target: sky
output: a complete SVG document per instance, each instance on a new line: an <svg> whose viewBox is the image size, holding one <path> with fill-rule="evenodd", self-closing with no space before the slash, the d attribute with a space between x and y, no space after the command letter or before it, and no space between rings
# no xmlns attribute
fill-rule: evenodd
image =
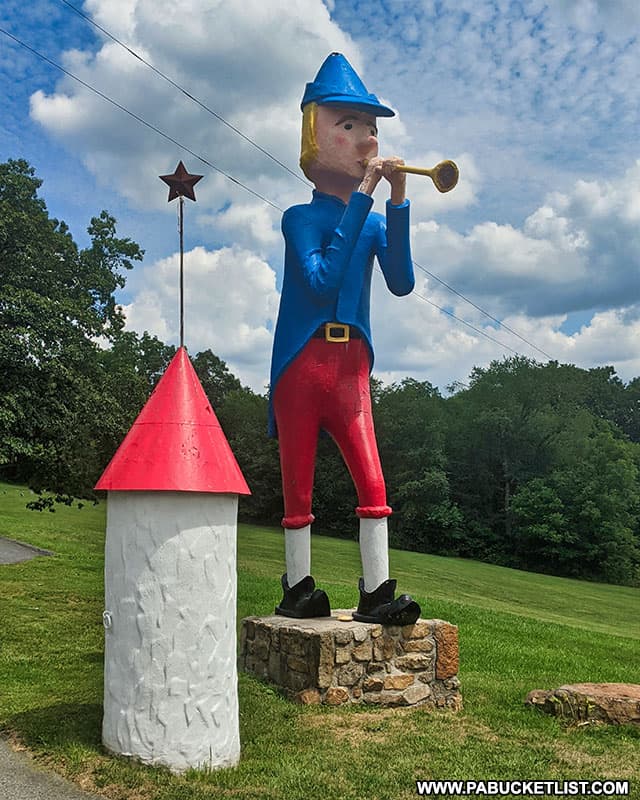
<svg viewBox="0 0 640 800"><path fill-rule="evenodd" d="M379 120L380 154L401 156L409 164L430 167L445 157L458 163L461 181L450 194L438 194L428 177L408 176L412 250L416 266L416 289L407 298L392 297L379 273L373 273L372 326L376 354L375 375L388 384L408 376L445 388L468 379L471 369L517 353L542 362L552 359L586 368L611 364L625 382L640 374L640 5L634 0L432 0L74 0L72 5L200 101L196 103L60 0L2 0L0 27L149 124L143 124L0 32L0 161L24 157L36 168L50 215L66 221L82 247L90 219L105 208L118 219L118 235L133 238L146 252L118 296L130 329L153 334L168 343L178 343L178 203L167 203L167 186L157 179L183 160L189 172L205 175L196 187L197 202L185 201L185 341L191 354L210 347L248 387L265 392L282 276L281 209L309 201L311 188L299 169L300 99L329 52L344 52L371 92L397 111L396 118ZM384 210L384 181L375 192L375 209Z"/></svg>

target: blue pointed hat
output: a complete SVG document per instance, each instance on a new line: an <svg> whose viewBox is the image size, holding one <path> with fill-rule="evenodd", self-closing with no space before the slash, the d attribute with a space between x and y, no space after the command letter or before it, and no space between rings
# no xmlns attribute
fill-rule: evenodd
<svg viewBox="0 0 640 800"><path fill-rule="evenodd" d="M343 105L366 112L378 117L388 117L395 116L395 111L381 104L376 95L368 92L362 81L347 60L342 54L335 52L329 55L320 68L313 83L307 83L304 95L301 104L301 108L312 102L321 104Z"/></svg>

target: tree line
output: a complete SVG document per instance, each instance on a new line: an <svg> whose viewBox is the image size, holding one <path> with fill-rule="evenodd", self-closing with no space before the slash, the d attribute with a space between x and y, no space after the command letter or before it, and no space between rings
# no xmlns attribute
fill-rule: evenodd
<svg viewBox="0 0 640 800"><path fill-rule="evenodd" d="M392 547L476 559L527 570L629 585L640 585L640 377L625 384L610 366L585 370L572 365L513 357L473 369L467 384L449 387L446 396L428 382L407 378L388 387L371 378L376 431L393 515L389 520ZM92 488L175 353L175 348L146 333L128 332L114 293L125 285L126 273L145 255L137 243L117 235L115 219L104 210L89 222L90 246L79 249L65 223L51 218L38 191L42 183L28 163L17 159L0 165L0 479L30 484L41 495L30 504L35 508L55 510L55 503L95 497ZM277 526L283 513L277 442L266 437L268 397L245 387L218 356L207 349L190 357L253 493L240 501L240 519ZM319 440L314 499L317 532L348 538L357 537L356 491L332 439Z"/></svg>

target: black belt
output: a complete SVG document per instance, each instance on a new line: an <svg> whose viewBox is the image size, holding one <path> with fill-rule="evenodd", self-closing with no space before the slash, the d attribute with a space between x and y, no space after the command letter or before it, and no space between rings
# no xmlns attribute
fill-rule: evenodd
<svg viewBox="0 0 640 800"><path fill-rule="evenodd" d="M351 339L362 339L363 335L357 327L346 324L329 322L320 326L313 334L313 338L321 338L329 342L347 342Z"/></svg>

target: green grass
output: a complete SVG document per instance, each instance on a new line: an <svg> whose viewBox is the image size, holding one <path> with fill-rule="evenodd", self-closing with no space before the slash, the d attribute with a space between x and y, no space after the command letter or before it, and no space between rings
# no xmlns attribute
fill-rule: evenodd
<svg viewBox="0 0 640 800"><path fill-rule="evenodd" d="M56 556L0 567L0 725L52 767L90 789L119 800L301 799L319 797L334 800L415 798L415 779L630 779L632 798L640 798L640 730L631 727L571 726L523 706L528 690L584 681L637 682L640 651L640 590L542 576L469 561L392 551L392 575L423 604L423 616L446 619L460 627L463 711L457 714L420 711L294 706L271 688L244 674L239 681L242 755L238 768L178 776L107 755L101 750L103 562L105 506L59 509L55 514L24 511L25 490L0 484L0 534L54 551ZM272 613L283 568L282 534L273 529L239 526L238 616ZM313 541L314 577L329 592L334 608L356 604L359 557L355 543L318 536Z"/></svg>

